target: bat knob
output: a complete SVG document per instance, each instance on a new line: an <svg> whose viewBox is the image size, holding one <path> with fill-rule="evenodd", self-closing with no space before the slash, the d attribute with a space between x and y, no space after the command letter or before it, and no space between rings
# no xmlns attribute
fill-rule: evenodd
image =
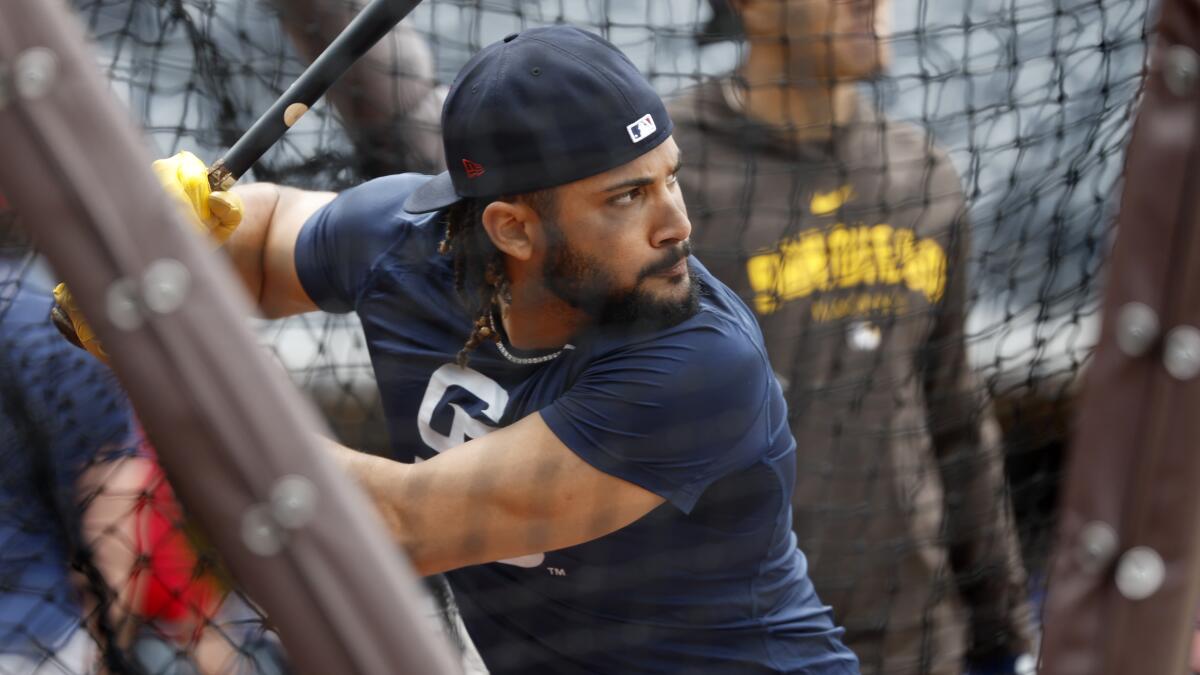
<svg viewBox="0 0 1200 675"><path fill-rule="evenodd" d="M56 328L68 342L81 349L84 349L71 320L67 312L59 305L56 303L51 307L50 315L52 322Z"/></svg>
<svg viewBox="0 0 1200 675"><path fill-rule="evenodd" d="M217 160L210 169L208 174L208 178L210 189L214 192L227 191L233 187L238 179L224 164L221 160Z"/></svg>

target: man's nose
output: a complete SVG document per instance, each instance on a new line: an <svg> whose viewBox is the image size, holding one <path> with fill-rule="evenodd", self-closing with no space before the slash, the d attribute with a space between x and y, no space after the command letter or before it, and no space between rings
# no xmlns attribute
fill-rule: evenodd
<svg viewBox="0 0 1200 675"><path fill-rule="evenodd" d="M657 248L673 246L689 238L691 231L691 227L682 198L676 194L671 196L665 201L663 212L658 220L658 225L653 234L652 245Z"/></svg>

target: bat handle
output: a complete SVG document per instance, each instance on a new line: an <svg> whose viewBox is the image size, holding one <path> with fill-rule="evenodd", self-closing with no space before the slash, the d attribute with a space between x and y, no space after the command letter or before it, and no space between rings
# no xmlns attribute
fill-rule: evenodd
<svg viewBox="0 0 1200 675"><path fill-rule="evenodd" d="M233 175L220 158L213 165L210 169L207 176L210 188L213 192L222 191L226 191L232 188L239 177Z"/></svg>

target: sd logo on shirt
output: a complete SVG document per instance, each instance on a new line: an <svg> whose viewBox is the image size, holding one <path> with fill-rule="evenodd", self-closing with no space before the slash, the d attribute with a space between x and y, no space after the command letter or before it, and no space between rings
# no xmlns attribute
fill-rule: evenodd
<svg viewBox="0 0 1200 675"><path fill-rule="evenodd" d="M496 430L508 404L509 394L494 380L475 370L453 364L445 364L434 372L427 386L418 414L418 429L423 442L439 454ZM539 553L497 561L504 564L526 568L538 567L545 561L545 554Z"/></svg>

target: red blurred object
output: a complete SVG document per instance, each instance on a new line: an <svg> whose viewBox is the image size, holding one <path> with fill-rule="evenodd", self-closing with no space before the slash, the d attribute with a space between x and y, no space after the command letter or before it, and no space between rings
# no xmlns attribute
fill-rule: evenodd
<svg viewBox="0 0 1200 675"><path fill-rule="evenodd" d="M220 603L220 593L216 580L197 566L197 555L183 527L182 511L160 466L156 463L147 477L137 508L137 552L146 561L134 571L133 582L142 584L138 612L149 620L176 622L193 620L198 628L215 615ZM153 458L153 453L147 445L145 453Z"/></svg>

